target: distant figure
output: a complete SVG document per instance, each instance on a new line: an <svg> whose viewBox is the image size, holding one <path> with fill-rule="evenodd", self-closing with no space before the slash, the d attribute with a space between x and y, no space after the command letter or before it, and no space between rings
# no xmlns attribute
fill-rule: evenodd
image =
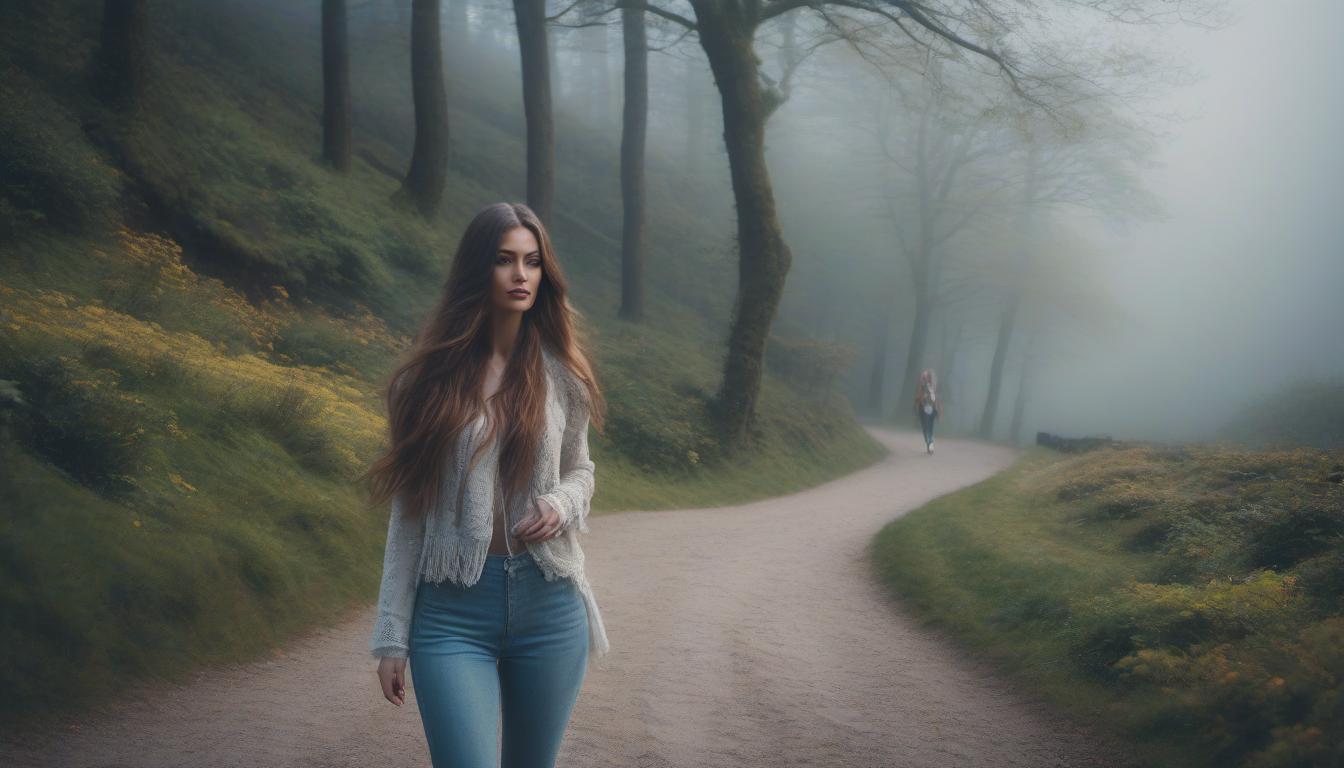
<svg viewBox="0 0 1344 768"><path fill-rule="evenodd" d="M926 445L926 453L933 454L933 433L935 419L941 415L941 401L937 398L935 373L930 369L925 369L920 376L919 385L915 400L916 410L920 420Z"/></svg>

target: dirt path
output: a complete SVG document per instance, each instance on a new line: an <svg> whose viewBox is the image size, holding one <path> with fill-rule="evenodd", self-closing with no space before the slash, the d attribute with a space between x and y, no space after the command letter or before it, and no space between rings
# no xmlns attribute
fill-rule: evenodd
<svg viewBox="0 0 1344 768"><path fill-rule="evenodd" d="M894 449L888 459L863 471L795 495L726 508L600 516L585 539L590 577L606 620L613 651L586 678L557 765L624 768L779 767L1114 766L1096 739L1021 695L982 663L956 655L934 630L921 629L883 596L864 559L865 546L880 526L932 498L990 475L1011 463L1009 449L971 442L940 439L936 456L925 456L916 433L872 431ZM429 766L413 690L401 709L383 701L365 648L372 609L293 644L271 661L204 673L190 686L137 692L106 715L55 735L0 747L0 764L15 766Z"/></svg>

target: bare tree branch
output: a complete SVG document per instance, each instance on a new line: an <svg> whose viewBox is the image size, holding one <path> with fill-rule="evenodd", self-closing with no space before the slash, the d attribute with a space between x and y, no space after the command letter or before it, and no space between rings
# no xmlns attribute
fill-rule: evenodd
<svg viewBox="0 0 1344 768"><path fill-rule="evenodd" d="M564 16L572 10L585 2L587 0L574 0L574 2L556 14L545 18L546 23L551 24ZM556 25L559 26L570 26L568 25Z"/></svg>
<svg viewBox="0 0 1344 768"><path fill-rule="evenodd" d="M649 13L679 24L692 31L699 31L696 22L678 14L640 0L615 0L610 10L621 9L629 7L642 9Z"/></svg>

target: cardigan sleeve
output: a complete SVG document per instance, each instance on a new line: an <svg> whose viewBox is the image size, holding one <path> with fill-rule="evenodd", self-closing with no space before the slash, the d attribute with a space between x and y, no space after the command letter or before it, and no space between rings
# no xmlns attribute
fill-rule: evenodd
<svg viewBox="0 0 1344 768"><path fill-rule="evenodd" d="M374 657L407 657L409 653L409 635L418 579L418 568L425 526L425 515L419 515L416 520L409 520L399 493L391 503L377 616L370 640L370 651Z"/></svg>
<svg viewBox="0 0 1344 768"><path fill-rule="evenodd" d="M566 412L566 422L560 452L560 479L556 486L537 498L543 499L560 514L564 527L576 527L581 532L588 532L587 519L594 490L595 480L594 474L595 464L589 457L588 436L590 416L583 398L578 396L567 397Z"/></svg>

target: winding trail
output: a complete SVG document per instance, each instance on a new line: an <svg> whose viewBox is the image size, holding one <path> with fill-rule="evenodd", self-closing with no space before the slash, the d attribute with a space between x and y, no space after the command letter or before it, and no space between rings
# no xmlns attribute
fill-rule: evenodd
<svg viewBox="0 0 1344 768"><path fill-rule="evenodd" d="M986 664L957 654L936 630L921 628L879 589L864 552L879 527L932 498L989 476L1012 462L1011 449L971 441L939 440L935 456L925 456L918 434L869 428L893 453L867 469L797 494L723 508L601 515L584 538L590 577L603 611L613 649L586 678L556 765L589 768L738 768L753 767L886 768L1125 766L1121 750L1019 692ZM108 712L64 730L0 744L0 764L11 766L127 767L188 766L429 766L415 699L413 669L406 704L399 709L383 700L366 647L373 608L288 645L269 661L206 671L189 685L148 687L129 693Z"/></svg>

